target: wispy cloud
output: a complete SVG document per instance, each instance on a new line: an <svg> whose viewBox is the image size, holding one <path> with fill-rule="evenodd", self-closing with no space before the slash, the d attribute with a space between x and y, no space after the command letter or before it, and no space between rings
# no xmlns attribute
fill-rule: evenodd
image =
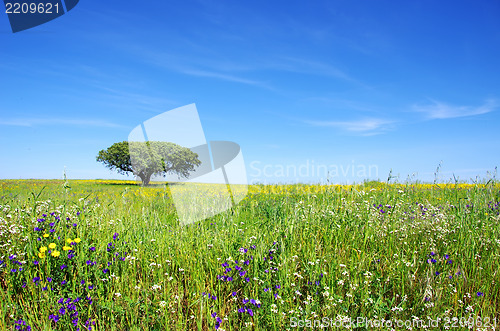
<svg viewBox="0 0 500 331"><path fill-rule="evenodd" d="M266 84L260 81L251 80L233 75L218 72L202 70L194 69L181 69L180 72L188 75L204 77L208 77L240 83L265 87L266 87Z"/></svg>
<svg viewBox="0 0 500 331"><path fill-rule="evenodd" d="M327 76L333 77L353 83L362 84L360 82L342 70L329 64L316 61L306 60L298 58L290 57L282 57L280 62L275 64L274 69L307 74Z"/></svg>
<svg viewBox="0 0 500 331"><path fill-rule="evenodd" d="M494 111L498 106L496 101L491 99L486 101L483 105L477 107L467 106L456 106L433 100L431 104L423 105L414 105L413 107L416 112L420 112L425 114L428 119L445 119L462 117L473 116L484 114Z"/></svg>
<svg viewBox="0 0 500 331"><path fill-rule="evenodd" d="M308 124L319 127L329 127L336 128L353 133L364 135L374 135L382 133L390 129L394 121L390 121L382 119L374 118L364 118L364 119L348 121L310 121L312 120L304 121Z"/></svg>
<svg viewBox="0 0 500 331"><path fill-rule="evenodd" d="M6 126L10 126L33 127L43 125L64 125L73 126L96 127L121 128L126 126L102 120L77 119L59 118L13 118L11 119L6 119L0 120L0 125Z"/></svg>

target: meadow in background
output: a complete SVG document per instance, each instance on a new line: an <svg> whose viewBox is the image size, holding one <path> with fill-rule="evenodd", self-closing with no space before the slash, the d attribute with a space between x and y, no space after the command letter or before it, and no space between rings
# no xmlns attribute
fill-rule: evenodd
<svg viewBox="0 0 500 331"><path fill-rule="evenodd" d="M291 320L319 320L326 317L338 322L358 318L412 320L414 326L439 317L455 328L494 329L500 318L500 290L498 270L500 247L500 185L494 181L477 184L392 184L373 182L357 185L250 185L248 196L233 209L203 221L186 226L180 226L166 185L141 187L132 181L93 180L1 180L0 185L0 329L13 330L276 330L291 329ZM370 329L369 325L359 324L356 329Z"/></svg>

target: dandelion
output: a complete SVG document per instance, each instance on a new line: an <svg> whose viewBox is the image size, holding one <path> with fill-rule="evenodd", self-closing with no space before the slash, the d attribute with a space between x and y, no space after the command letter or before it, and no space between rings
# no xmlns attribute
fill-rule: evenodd
<svg viewBox="0 0 500 331"><path fill-rule="evenodd" d="M81 241L81 239L79 238L75 238L73 241L76 243L80 243Z"/></svg>
<svg viewBox="0 0 500 331"><path fill-rule="evenodd" d="M56 250L54 251L50 254L54 257L59 257L60 256L60 252Z"/></svg>
<svg viewBox="0 0 500 331"><path fill-rule="evenodd" d="M52 249L56 248L56 244L55 243L51 243L47 246L51 249Z"/></svg>
<svg viewBox="0 0 500 331"><path fill-rule="evenodd" d="M40 253L45 253L47 251L47 247L44 246L39 249Z"/></svg>
<svg viewBox="0 0 500 331"><path fill-rule="evenodd" d="M49 237L49 234L45 233L46 234L43 234L44 239L45 238Z"/></svg>
<svg viewBox="0 0 500 331"><path fill-rule="evenodd" d="M67 245L63 246L63 250L66 251L73 249L69 246L65 246Z"/></svg>

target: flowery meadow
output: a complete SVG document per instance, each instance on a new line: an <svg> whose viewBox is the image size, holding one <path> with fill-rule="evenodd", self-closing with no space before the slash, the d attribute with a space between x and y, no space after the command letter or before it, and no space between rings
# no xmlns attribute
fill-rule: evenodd
<svg viewBox="0 0 500 331"><path fill-rule="evenodd" d="M179 225L168 186L161 184L143 188L131 181L1 180L0 189L0 330L292 330L297 320L314 322L326 319L337 323L360 318L386 320L393 319L415 321L400 328L386 325L378 329L459 329L492 330L500 328L500 185L494 181L472 184L365 183L358 185L255 185L250 187L248 196L233 209L205 220L188 225ZM341 328L368 330L373 328L367 321L356 324L343 323ZM425 323L439 318L443 322L436 327Z"/></svg>

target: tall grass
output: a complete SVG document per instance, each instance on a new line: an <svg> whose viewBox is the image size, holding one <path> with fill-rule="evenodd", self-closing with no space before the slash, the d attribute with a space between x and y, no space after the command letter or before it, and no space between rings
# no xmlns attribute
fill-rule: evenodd
<svg viewBox="0 0 500 331"><path fill-rule="evenodd" d="M64 330L209 330L276 330L291 329L301 321L345 324L356 329L371 329L374 320L412 321L414 330L431 320L441 319L438 329L448 326L467 327L466 321L491 330L499 320L500 185L493 182L485 184L392 184L372 182L361 185L262 185L250 187L248 196L232 210L187 226L179 225L168 187L162 185L143 188L132 182L109 181L27 181L0 181L0 243L1 329ZM40 247L48 247L42 255Z"/></svg>

